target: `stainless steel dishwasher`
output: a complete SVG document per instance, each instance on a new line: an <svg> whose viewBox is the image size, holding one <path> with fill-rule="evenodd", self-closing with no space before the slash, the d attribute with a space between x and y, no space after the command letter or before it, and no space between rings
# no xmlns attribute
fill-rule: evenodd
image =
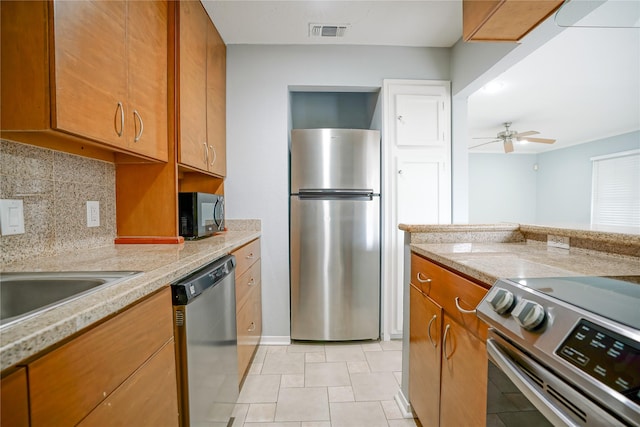
<svg viewBox="0 0 640 427"><path fill-rule="evenodd" d="M235 257L230 255L219 259L195 271L171 284L174 309L174 327L176 346L180 409L180 418L182 426L219 425L231 426L233 422L233 412L239 393L235 293Z"/></svg>

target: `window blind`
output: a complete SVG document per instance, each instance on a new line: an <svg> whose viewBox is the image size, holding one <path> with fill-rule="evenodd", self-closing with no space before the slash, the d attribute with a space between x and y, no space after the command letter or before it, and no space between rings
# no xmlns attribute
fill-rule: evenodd
<svg viewBox="0 0 640 427"><path fill-rule="evenodd" d="M640 150L633 150L592 158L592 196L591 225L619 226L640 228Z"/></svg>

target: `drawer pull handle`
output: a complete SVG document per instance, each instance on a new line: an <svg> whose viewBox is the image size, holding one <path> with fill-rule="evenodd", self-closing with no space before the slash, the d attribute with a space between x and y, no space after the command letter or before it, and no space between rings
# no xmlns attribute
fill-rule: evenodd
<svg viewBox="0 0 640 427"><path fill-rule="evenodd" d="M247 332L254 332L256 328L255 322L251 322L251 323L248 329L247 328Z"/></svg>
<svg viewBox="0 0 640 427"><path fill-rule="evenodd" d="M427 328L428 336L429 340L433 348L437 348L437 344L433 339L431 333L431 329L433 322L437 319L437 315L434 314L432 318L430 320L428 324L428 330Z"/></svg>
<svg viewBox="0 0 640 427"><path fill-rule="evenodd" d="M251 287L251 286L255 286L256 282L254 278L253 277L248 281L247 285Z"/></svg>
<svg viewBox="0 0 640 427"><path fill-rule="evenodd" d="M447 324L443 336L443 354L447 360L448 359L451 357L451 354L447 355L447 339L450 328L450 324Z"/></svg>
<svg viewBox="0 0 640 427"><path fill-rule="evenodd" d="M427 276L423 276L421 272L417 272L417 275L416 275L418 282L423 283L431 283L431 279L426 277Z"/></svg>
<svg viewBox="0 0 640 427"><path fill-rule="evenodd" d="M254 259L254 255L255 254L251 253L249 254L244 258L249 259Z"/></svg>
<svg viewBox="0 0 640 427"><path fill-rule="evenodd" d="M477 310L475 309L471 310L467 310L462 308L459 303L459 297L456 297L455 299L455 303L456 307L461 313L468 314L476 314Z"/></svg>

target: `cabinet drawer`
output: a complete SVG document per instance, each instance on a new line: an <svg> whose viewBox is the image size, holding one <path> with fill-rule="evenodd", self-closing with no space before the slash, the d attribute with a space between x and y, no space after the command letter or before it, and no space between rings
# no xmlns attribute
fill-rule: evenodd
<svg viewBox="0 0 640 427"><path fill-rule="evenodd" d="M121 313L28 365L31 403L31 420L33 426L46 425L75 425L128 378L131 374L173 336L171 293L168 287Z"/></svg>
<svg viewBox="0 0 640 427"><path fill-rule="evenodd" d="M238 309L245 303L247 296L253 288L260 284L261 280L261 262L259 260L249 267L249 269L236 279L236 306Z"/></svg>
<svg viewBox="0 0 640 427"><path fill-rule="evenodd" d="M487 292L487 289L433 263L415 254L412 254L412 272L411 283L417 286L436 303L441 306L448 315L485 341L488 326L478 318L475 313L464 313L459 309L471 311L475 309Z"/></svg>
<svg viewBox="0 0 640 427"><path fill-rule="evenodd" d="M238 278L256 261L261 257L260 248L260 239L257 239L234 251L232 254L236 256L236 278Z"/></svg>
<svg viewBox="0 0 640 427"><path fill-rule="evenodd" d="M82 421L78 426L85 427L91 426L126 425L178 426L177 392L174 341L170 340L164 347L141 367Z"/></svg>

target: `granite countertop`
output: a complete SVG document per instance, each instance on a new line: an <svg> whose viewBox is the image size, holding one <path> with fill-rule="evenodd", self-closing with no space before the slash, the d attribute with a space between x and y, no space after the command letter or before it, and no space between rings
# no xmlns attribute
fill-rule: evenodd
<svg viewBox="0 0 640 427"><path fill-rule="evenodd" d="M618 275L640 275L640 258L582 249L561 249L547 246L546 243L528 241L507 243L492 242L430 243L411 243L412 251L490 286L499 278L520 278L574 276Z"/></svg>
<svg viewBox="0 0 640 427"><path fill-rule="evenodd" d="M40 271L97 271L132 270L144 273L64 304L59 307L8 325L0 330L0 371L34 355L52 345L90 325L118 311L192 271L261 236L259 226L230 231L204 239L177 245L114 245L7 264L3 268L3 272Z"/></svg>

